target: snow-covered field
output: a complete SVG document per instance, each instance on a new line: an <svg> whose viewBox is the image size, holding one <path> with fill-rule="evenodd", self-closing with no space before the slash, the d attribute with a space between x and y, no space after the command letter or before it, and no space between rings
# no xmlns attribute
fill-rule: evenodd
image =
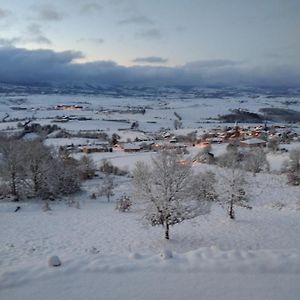
<svg viewBox="0 0 300 300"><path fill-rule="evenodd" d="M170 233L171 241L164 241L162 228L145 226L141 221L141 213L137 204L130 212L122 213L115 209L115 202L122 193L131 191L131 181L129 177L119 177L115 195L109 204L104 198L90 199L90 195L98 189L100 178L85 182L81 193L71 197L80 202L80 209L68 206L65 201L50 202L51 211L42 211L43 202L39 199L16 203L0 200L0 300L37 299L54 300L70 299L133 300L167 299L240 300L296 300L300 299L300 188L288 186L284 175L276 175L289 153L268 154L268 159L272 174L247 175L247 189L253 209L236 209L236 221L230 221L221 207L215 203L210 214L173 226ZM34 116L40 124L50 124L56 116L74 115L86 117L92 120L80 121L73 120L58 125L69 130L103 130L110 135L117 131L123 141L155 131L162 127L174 128L175 112L182 116L183 134L197 129L199 133L210 127L224 126L217 122L207 123L208 119L227 112L233 108L241 108L256 112L263 107L284 107L282 98L268 99L264 97L255 98L211 99L159 100L103 97L93 96L27 95L24 102L18 105L27 109L22 111L9 109L19 97L4 96L0 97L1 120L8 113L11 118L29 118ZM131 171L138 160L149 162L153 152L126 153L114 149L114 152L90 154L98 166L103 159L108 159L116 166ZM69 104L80 103L85 107L82 111L61 111L49 109L58 104ZM148 107L145 115L124 113L128 106ZM48 267L48 258L56 254L63 264L59 267ZM46 139L46 144L56 146L68 144L70 139ZM132 121L138 121L141 129L148 133L119 130L129 128ZM212 151L216 157L225 151L226 144L213 144ZM218 173L217 167L194 164L195 172L210 169ZM17 121L0 123L0 131L9 127L17 128ZM71 138L74 144L86 142L85 138ZM195 147L189 147L190 156L196 155L199 150ZM290 149L299 147L299 142L283 146ZM300 109L296 105L290 105L290 109ZM18 212L14 212L17 206L22 207ZM115 122L115 120L126 120L129 122ZM295 131L300 129L295 123ZM107 109L115 111L108 114ZM83 154L73 154L78 157Z"/></svg>
<svg viewBox="0 0 300 300"><path fill-rule="evenodd" d="M220 127L227 124L220 124L216 119L220 115L229 113L229 109L244 109L254 112L258 112L260 108L272 107L283 108L288 108L285 104L286 97L269 98L265 96L254 98L247 96L220 99L209 98L211 99L202 98L180 99L181 98L163 99L136 98L134 97L115 98L106 96L90 96L44 95L6 96L0 95L0 120L9 113L9 120L16 118L33 118L42 125L49 124L57 117L68 116L76 116L89 118L92 120L78 121L74 120L64 123L55 123L61 127L72 131L84 130L104 130L109 133L113 133L119 129L130 128L130 123L138 120L140 129L148 132L152 132L161 128L174 128L173 124L175 119L174 112L178 113L182 119L183 127L187 128L203 130L213 127ZM69 105L78 104L82 106L82 110L54 110L55 106L60 104ZM10 122L0 123L0 130L9 127L16 127L17 122ZM138 113L134 114L129 111L135 108L146 108L146 114ZM289 109L299 110L299 105L297 102L288 106ZM12 110L11 107L16 107L23 108L26 110ZM295 125L295 130L299 130L299 126ZM116 122L116 120L120 120L129 122Z"/></svg>
<svg viewBox="0 0 300 300"><path fill-rule="evenodd" d="M97 186L99 178L86 183L85 190L75 198L80 201L80 209L69 207L63 202L54 202L50 204L52 211L42 212L42 202L10 203L0 203L0 263L0 291L1 299L20 299L26 297L31 299L121 299L174 299L203 299L299 299L300 259L299 211L300 207L300 194L299 187L292 188L286 185L284 176L259 174L255 177L248 175L248 188L252 190L251 200L252 210L237 209L237 221L230 221L226 218L224 210L216 204L210 215L199 217L193 221L174 226L171 231L171 241L163 241L162 228L146 228L141 221L141 215L137 208L127 213L121 213L115 209L115 202L108 203L103 199L90 200L88 196ZM48 267L47 260L51 255L58 255L62 262L62 266L55 268ZM123 178L119 181L116 196L128 187L129 181ZM17 205L21 205L21 210L14 214L14 210ZM168 258L171 251L174 257Z"/></svg>

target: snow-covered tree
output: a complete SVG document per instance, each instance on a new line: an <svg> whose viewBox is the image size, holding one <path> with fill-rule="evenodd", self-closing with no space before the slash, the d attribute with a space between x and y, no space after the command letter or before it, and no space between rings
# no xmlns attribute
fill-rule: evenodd
<svg viewBox="0 0 300 300"><path fill-rule="evenodd" d="M120 136L115 133L113 133L111 139L111 145L113 145L114 147L114 145L118 144L118 142L120 138Z"/></svg>
<svg viewBox="0 0 300 300"><path fill-rule="evenodd" d="M172 151L162 151L152 158L152 165L142 162L138 162L133 173L134 179L133 178L136 200L144 204L144 218L147 223L153 226L160 225L164 227L165 231L165 238L169 240L169 234L170 226L180 223L185 220L193 218L199 215L209 213L211 202L198 199L198 193L194 190L195 185L194 182L195 178L193 173L191 164L182 162L181 156Z"/></svg>
<svg viewBox="0 0 300 300"><path fill-rule="evenodd" d="M241 163L244 158L244 156L242 152L240 152L238 148L233 146L233 147L228 148L226 152L218 157L218 161L217 162L219 166L229 168L239 168L241 167Z"/></svg>
<svg viewBox="0 0 300 300"><path fill-rule="evenodd" d="M268 141L267 146L268 150L272 152L276 152L278 150L279 144L279 139L275 137L274 137Z"/></svg>
<svg viewBox="0 0 300 300"><path fill-rule="evenodd" d="M296 171L300 171L300 149L292 149L290 152L290 167L291 169Z"/></svg>
<svg viewBox="0 0 300 300"><path fill-rule="evenodd" d="M99 196L104 196L106 197L108 202L110 202L110 199L114 194L113 190L114 192L115 184L112 175L108 174L105 174L104 178L101 183L98 193Z"/></svg>
<svg viewBox="0 0 300 300"><path fill-rule="evenodd" d="M93 159L86 155L85 155L81 157L79 161L79 169L82 180L91 179L95 176L96 167L94 162Z"/></svg>
<svg viewBox="0 0 300 300"><path fill-rule="evenodd" d="M40 193L41 197L46 199L50 197L61 195L66 196L75 193L79 191L81 182L80 179L80 174L78 168L78 162L74 159L70 158L66 159L54 156L49 165L49 167L44 175L45 178L43 182Z"/></svg>
<svg viewBox="0 0 300 300"><path fill-rule="evenodd" d="M209 171L202 173L198 174L194 177L193 184L194 184L193 189L197 196L200 201L208 201L213 202L211 201L216 201L218 197L217 193L215 189L216 181L216 177L214 173L210 171Z"/></svg>
<svg viewBox="0 0 300 300"><path fill-rule="evenodd" d="M288 173L287 175L288 179L288 183L292 185L300 185L300 149L292 149L290 153L288 165Z"/></svg>
<svg viewBox="0 0 300 300"><path fill-rule="evenodd" d="M266 155L263 149L259 148L259 149L252 150L247 153L246 152L245 158L243 164L243 168L247 171L252 172L254 176L258 173L262 171L266 171L269 170L269 164L267 160Z"/></svg>
<svg viewBox="0 0 300 300"><path fill-rule="evenodd" d="M219 182L221 191L219 197L219 201L221 205L225 208L230 219L235 219L235 206L238 206L246 208L251 209L251 207L248 202L245 190L245 186L246 182L244 174L242 170L235 168L228 169L221 174Z"/></svg>

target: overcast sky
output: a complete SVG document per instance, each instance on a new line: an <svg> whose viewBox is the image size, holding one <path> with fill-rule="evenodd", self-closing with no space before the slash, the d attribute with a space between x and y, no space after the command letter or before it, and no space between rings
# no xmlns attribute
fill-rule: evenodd
<svg viewBox="0 0 300 300"><path fill-rule="evenodd" d="M0 64L7 69L0 71L0 81L17 76L20 81L26 70L33 79L43 75L45 81L55 78L65 80L84 77L84 79L109 81L117 77L121 84L127 81L142 80L158 81L163 80L167 83L187 82L196 83L214 82L224 84L257 84L261 83L273 85L300 85L300 0L75 0L0 0ZM39 64L45 67L49 66L51 72L39 71ZM43 52L37 49L48 49ZM74 65L81 62L81 66Z"/></svg>

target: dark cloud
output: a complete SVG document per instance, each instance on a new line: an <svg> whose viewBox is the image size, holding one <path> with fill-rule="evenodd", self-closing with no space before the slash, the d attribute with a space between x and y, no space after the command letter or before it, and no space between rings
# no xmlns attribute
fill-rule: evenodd
<svg viewBox="0 0 300 300"><path fill-rule="evenodd" d="M50 50L28 50L20 48L8 47L2 47L0 50L0 61L2 66L0 70L0 81L5 82L22 82L26 83L47 82L54 82L57 80L67 80L67 78L72 79L70 75L69 65L74 59L81 58L82 54L79 52L68 51L57 53Z"/></svg>
<svg viewBox="0 0 300 300"><path fill-rule="evenodd" d="M40 5L36 5L32 6L32 10L36 13L36 17L41 20L46 21L61 21L63 18L64 16L65 15L53 6L49 4L42 4Z"/></svg>
<svg viewBox="0 0 300 300"><path fill-rule="evenodd" d="M92 3L87 3L82 5L80 8L80 13L83 14L89 14L102 12L103 8L101 5L95 2L90 2Z"/></svg>
<svg viewBox="0 0 300 300"><path fill-rule="evenodd" d="M28 37L23 40L25 43L28 42L32 42L38 44L50 45L53 43L44 35L40 25L35 23L28 25L26 34L27 32Z"/></svg>
<svg viewBox="0 0 300 300"><path fill-rule="evenodd" d="M0 20L3 19L7 18L11 13L10 11L3 9L0 8Z"/></svg>
<svg viewBox="0 0 300 300"><path fill-rule="evenodd" d="M51 45L52 43L43 33L39 24L34 23L29 25L25 28L25 29L22 35L23 36L18 36L10 38L0 38L0 46L11 47L18 45L22 45L26 44L31 43L42 45Z"/></svg>
<svg viewBox="0 0 300 300"><path fill-rule="evenodd" d="M160 57L152 56L148 56L150 57L140 57L136 58L131 62L138 63L148 63L152 64L159 63L167 63L168 61L168 59Z"/></svg>
<svg viewBox="0 0 300 300"><path fill-rule="evenodd" d="M33 38L27 40L24 42L32 42L36 44L46 45L50 45L52 44L51 39L50 41L47 37L40 35L38 36L37 36Z"/></svg>
<svg viewBox="0 0 300 300"><path fill-rule="evenodd" d="M250 67L243 63L226 60L214 60L191 62L182 66L173 67L155 66L135 66L127 67L119 65L111 61L101 61L79 64L73 62L83 57L82 53L70 51L60 52L56 52L49 50L29 50L11 47L0 47L0 82L21 83L44 83L75 84L85 83L119 85L125 84L136 85L185 85L212 86L237 86L244 85L258 87L300 87L300 66L266 66Z"/></svg>
<svg viewBox="0 0 300 300"><path fill-rule="evenodd" d="M162 36L162 34L160 30L156 28L152 28L150 29L141 31L136 34L137 36L137 37L141 38L150 39L160 39Z"/></svg>
<svg viewBox="0 0 300 300"><path fill-rule="evenodd" d="M152 25L155 23L152 20L147 17L143 16L133 16L122 20L118 22L121 25L132 25L130 24L137 25Z"/></svg>
<svg viewBox="0 0 300 300"><path fill-rule="evenodd" d="M17 37L13 37L15 38L0 38L0 46L10 47L15 45L19 43L20 41L21 43L21 38Z"/></svg>
<svg viewBox="0 0 300 300"><path fill-rule="evenodd" d="M213 60L208 60L196 61L189 63L188 62L185 66L186 69L194 69L199 70L197 69L216 68L226 67L235 66L241 64L241 62L234 61L230 60L220 59L217 59Z"/></svg>
<svg viewBox="0 0 300 300"><path fill-rule="evenodd" d="M183 32L186 31L186 27L182 26L176 26L175 29L175 31L179 32Z"/></svg>

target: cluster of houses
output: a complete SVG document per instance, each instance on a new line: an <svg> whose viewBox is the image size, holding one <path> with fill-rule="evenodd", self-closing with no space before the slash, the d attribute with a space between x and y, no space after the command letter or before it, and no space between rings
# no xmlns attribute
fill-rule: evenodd
<svg viewBox="0 0 300 300"><path fill-rule="evenodd" d="M152 140L150 141L141 141L126 143L119 143L117 147L125 152L129 152L150 151L158 151L162 149L167 149L182 150L186 149L189 145L183 143L179 143L171 140Z"/></svg>
<svg viewBox="0 0 300 300"><path fill-rule="evenodd" d="M217 143L219 144L223 143L239 145L241 147L253 148L254 147L264 147L272 140L276 139L280 142L299 141L299 135L295 132L284 126L273 126L269 128L265 126L260 126L253 128L242 128L237 125L233 126L235 127L222 129L210 129L209 131L205 132L193 139L188 138L184 139L171 133L167 133L159 137L150 137L146 140L140 140L124 142L118 142L114 145L111 145L108 141L94 140L93 139L80 141L80 143L75 143L73 138L67 143L61 147L71 152L82 152L88 154L90 153L103 152L122 151L128 153L133 153L143 151L158 151L162 149L172 149L185 153L187 147L195 146L202 150L208 150L201 152L206 152L208 156L205 158L208 160L213 159L209 155L211 144Z"/></svg>
<svg viewBox="0 0 300 300"><path fill-rule="evenodd" d="M66 151L75 153L80 152L82 152L86 154L93 153L107 152L111 152L113 151L111 146L109 142L95 139L89 139L79 138L75 139L71 138L72 139L60 139L60 144L58 141L56 144L61 151ZM59 140L59 139L55 139L55 140Z"/></svg>
<svg viewBox="0 0 300 300"><path fill-rule="evenodd" d="M262 126L243 128L239 127L236 123L235 127L223 129L212 129L206 133L203 134L202 139L202 143L238 143L242 147L265 147L269 141L273 140L277 140L278 142L287 143L299 140L299 136L298 133L283 125L274 125L270 127L266 126L267 125Z"/></svg>

